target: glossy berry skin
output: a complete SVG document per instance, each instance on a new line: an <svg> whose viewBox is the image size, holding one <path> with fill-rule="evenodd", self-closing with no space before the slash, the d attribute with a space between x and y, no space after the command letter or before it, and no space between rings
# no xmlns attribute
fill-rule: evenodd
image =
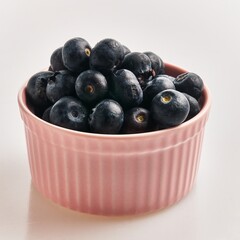
<svg viewBox="0 0 240 240"><path fill-rule="evenodd" d="M164 74L165 72L165 68L163 60L156 54L150 51L146 52L143 53L148 56L150 59L152 68L154 72L153 76L154 75Z"/></svg>
<svg viewBox="0 0 240 240"><path fill-rule="evenodd" d="M75 84L75 89L76 93L80 100L81 100L91 106L96 104L102 100L103 99L104 99L107 94L108 90L108 84L106 79L104 75L97 71L93 70L89 70L82 72L78 77Z"/></svg>
<svg viewBox="0 0 240 240"><path fill-rule="evenodd" d="M164 90L169 89L175 89L175 86L171 80L161 75L158 75L150 81L149 81L143 91L143 98L144 103L146 106L150 106L152 99L159 93Z"/></svg>
<svg viewBox="0 0 240 240"><path fill-rule="evenodd" d="M124 45L122 45L124 53L124 56L131 52L129 48Z"/></svg>
<svg viewBox="0 0 240 240"><path fill-rule="evenodd" d="M123 108L130 108L138 106L142 101L143 99L143 92L139 83L136 77L131 71L125 69L121 69L114 72L114 73L111 80L111 88L110 90L113 97L120 103Z"/></svg>
<svg viewBox="0 0 240 240"><path fill-rule="evenodd" d="M178 125L185 121L188 115L190 108L189 102L188 101L184 94L178 91L171 89L167 90L165 90L161 92L154 97L152 101L151 107L151 111L152 117L156 123L163 126L170 127Z"/></svg>
<svg viewBox="0 0 240 240"><path fill-rule="evenodd" d="M155 124L154 123L150 115L150 111L144 108L138 107L134 107L136 108L129 109L124 115L124 122L121 131L121 133L126 134L139 133L148 132L152 130L153 130Z"/></svg>
<svg viewBox="0 0 240 240"><path fill-rule="evenodd" d="M124 51L125 51L122 45L117 41L116 40L107 38L102 40L96 44L94 48L92 49L92 53L90 57L90 69L99 71L103 73L103 74L107 74L117 68L121 63L124 57Z"/></svg>
<svg viewBox="0 0 240 240"><path fill-rule="evenodd" d="M50 113L52 106L51 106L46 109L45 110L42 115L42 119L45 121L50 123Z"/></svg>
<svg viewBox="0 0 240 240"><path fill-rule="evenodd" d="M62 47L58 48L57 48L52 54L50 58L50 64L52 71L56 71L65 70L67 69L63 63L62 54Z"/></svg>
<svg viewBox="0 0 240 240"><path fill-rule="evenodd" d="M175 79L175 77L165 74L160 74L156 76L162 76L160 77L165 78L171 80L173 83Z"/></svg>
<svg viewBox="0 0 240 240"><path fill-rule="evenodd" d="M71 74L68 70L60 70L62 71L55 72L54 76L50 77L46 88L46 94L49 100L53 103L54 103L64 96L69 96L74 94L75 92L75 85L76 77Z"/></svg>
<svg viewBox="0 0 240 240"><path fill-rule="evenodd" d="M108 134L118 134L122 126L124 119L124 113L122 108L119 103L111 99L106 99L97 104L97 105L93 110L92 114L90 114L89 121L90 128L91 132L97 133Z"/></svg>
<svg viewBox="0 0 240 240"><path fill-rule="evenodd" d="M73 72L77 72L79 73L85 70L89 67L89 58L91 54L91 47L90 45L85 39L81 38L72 38L65 43L62 50L62 56L64 65L71 71Z"/></svg>
<svg viewBox="0 0 240 240"><path fill-rule="evenodd" d="M50 102L48 98L47 99L46 90L47 84L49 79L54 76L54 72L48 71L42 71L33 75L29 80L27 84L26 91L26 93L27 101L35 107L44 109L50 105Z"/></svg>
<svg viewBox="0 0 240 240"><path fill-rule="evenodd" d="M50 111L50 122L53 124L66 128L74 130L83 131L87 131L88 129L88 111L87 109L80 100L70 96L66 96L58 100L52 107Z"/></svg>
<svg viewBox="0 0 240 240"><path fill-rule="evenodd" d="M152 69L151 62L148 56L142 53L136 52L131 52L125 56L123 61L121 65L121 69L127 69L134 73L137 78L139 82L141 87L144 88L146 84L147 81L151 78L153 73Z"/></svg>
<svg viewBox="0 0 240 240"><path fill-rule="evenodd" d="M190 110L188 115L185 121L190 119L197 115L200 111L201 110L199 102L193 97L185 93L183 93L188 100L190 105Z"/></svg>
<svg viewBox="0 0 240 240"><path fill-rule="evenodd" d="M184 73L177 76L174 81L174 84L177 90L188 94L193 97L197 99L197 100L201 97L203 89L204 86L203 81L197 74L189 72L185 73Z"/></svg>

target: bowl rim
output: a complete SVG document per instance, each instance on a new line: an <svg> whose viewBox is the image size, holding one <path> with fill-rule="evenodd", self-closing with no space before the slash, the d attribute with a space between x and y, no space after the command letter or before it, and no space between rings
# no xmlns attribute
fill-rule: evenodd
<svg viewBox="0 0 240 240"><path fill-rule="evenodd" d="M205 115L207 114L210 108L211 104L211 97L209 89L204 82L203 96L204 100L203 105L200 111L197 115L185 122L177 126L172 127L165 129L148 132L131 134L105 134L86 132L78 131L65 128L52 124L40 118L33 113L31 111L28 107L24 98L25 90L26 92L27 80L20 89L17 96L18 104L20 109L24 111L26 115L27 115L34 120L52 129L63 132L63 133L68 134L85 137L103 139L120 139L122 140L127 139L147 137L153 137L160 134L163 135L167 134L167 135L186 128L191 125L195 123ZM175 70L182 72L190 72L175 65L168 63L164 63L167 68L172 68Z"/></svg>

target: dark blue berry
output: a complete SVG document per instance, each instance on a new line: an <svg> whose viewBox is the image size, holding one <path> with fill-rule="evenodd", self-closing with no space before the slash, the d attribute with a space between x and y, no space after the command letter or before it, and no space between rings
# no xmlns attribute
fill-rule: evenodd
<svg viewBox="0 0 240 240"><path fill-rule="evenodd" d="M83 72L78 76L78 77L76 81L75 86L76 93L79 98L79 99L83 101L89 105L94 105L101 101L103 99L104 99L107 94L108 90L108 86L107 81L103 74L97 71L93 70L88 70Z"/></svg>
<svg viewBox="0 0 240 240"><path fill-rule="evenodd" d="M146 132L151 131L154 129L155 124L152 119L150 115L150 111L144 108L136 107L135 108L129 109L124 115L124 122L121 131L121 133L127 134L138 133Z"/></svg>
<svg viewBox="0 0 240 240"><path fill-rule="evenodd" d="M83 131L87 131L88 129L88 111L87 109L80 100L70 96L66 96L58 100L53 106L50 111L50 122L53 124L66 128L74 130Z"/></svg>
<svg viewBox="0 0 240 240"><path fill-rule="evenodd" d="M49 100L53 103L54 103L64 96L69 96L74 94L75 92L75 85L76 77L71 74L68 70L60 70L62 71L55 72L54 76L50 77L46 88L46 94Z"/></svg>
<svg viewBox="0 0 240 240"><path fill-rule="evenodd" d="M124 59L120 67L122 69L127 69L134 73L137 78L139 82L141 87L144 88L146 84L146 83L153 75L153 73L150 58L146 55L142 53L136 52L132 52L126 55L125 55Z"/></svg>
<svg viewBox="0 0 240 240"><path fill-rule="evenodd" d="M149 106L150 106L152 99L159 93L164 90L169 89L175 89L175 87L172 81L169 79L161 75L158 75L146 84L146 86L143 91L143 97L144 105Z"/></svg>
<svg viewBox="0 0 240 240"><path fill-rule="evenodd" d="M192 118L197 115L200 111L201 110L199 102L193 97L185 93L183 93L188 100L190 105L190 110L188 115L186 119L187 120L191 119Z"/></svg>
<svg viewBox="0 0 240 240"><path fill-rule="evenodd" d="M175 79L174 82L174 83L177 90L188 94L193 97L197 99L197 100L201 97L203 89L204 86L203 81L197 74L189 72L178 75Z"/></svg>
<svg viewBox="0 0 240 240"><path fill-rule="evenodd" d="M90 58L90 68L101 72L104 74L107 74L112 71L120 65L124 57L124 51L125 51L122 45L117 41L113 39L104 39L99 42L96 45L92 50L92 52Z"/></svg>
<svg viewBox="0 0 240 240"><path fill-rule="evenodd" d="M111 92L115 99L120 103L122 107L126 108L130 108L138 106L142 101L143 99L143 92L139 83L135 75L130 71L125 69L121 69L114 72L111 80Z"/></svg>
<svg viewBox="0 0 240 240"><path fill-rule="evenodd" d="M152 68L154 72L153 75L155 75L164 74L165 72L165 66L163 60L156 54L152 52L148 51L149 52L144 52L144 54L148 56L150 59Z"/></svg>
<svg viewBox="0 0 240 240"><path fill-rule="evenodd" d="M118 134L122 126L124 119L124 113L120 104L113 100L109 99L105 99L98 104L97 105L93 110L92 114L90 114L89 120L90 130L95 133L112 134Z"/></svg>
<svg viewBox="0 0 240 240"><path fill-rule="evenodd" d="M129 48L124 45L122 45L124 53L124 56L131 52Z"/></svg>
<svg viewBox="0 0 240 240"><path fill-rule="evenodd" d="M50 113L52 106L51 106L46 109L45 110L42 115L42 119L45 121L50 122Z"/></svg>
<svg viewBox="0 0 240 240"><path fill-rule="evenodd" d="M173 83L175 79L175 77L165 74L160 74L157 76L162 76L160 77L165 78L171 80Z"/></svg>
<svg viewBox="0 0 240 240"><path fill-rule="evenodd" d="M58 48L57 48L52 54L50 58L50 63L52 71L56 71L65 70L67 69L63 63L62 52L62 47Z"/></svg>
<svg viewBox="0 0 240 240"><path fill-rule="evenodd" d="M184 94L176 90L170 89L169 90L165 90L161 92L154 97L152 101L151 108L151 114L155 122L161 125L169 127L175 126L180 124L185 121L188 115L190 108L189 102L188 101Z"/></svg>
<svg viewBox="0 0 240 240"><path fill-rule="evenodd" d="M71 71L73 72L77 72L79 73L85 70L89 67L89 58L91 54L91 48L89 44L85 39L81 38L77 37L79 38L74 38L67 41L64 45L62 51L62 56L64 65Z"/></svg>
<svg viewBox="0 0 240 240"><path fill-rule="evenodd" d="M33 107L40 108L44 109L50 105L50 102L46 94L46 87L49 79L54 76L54 72L48 71L43 71L35 74L30 78L27 84L26 90L26 94L27 100L29 103L33 105Z"/></svg>

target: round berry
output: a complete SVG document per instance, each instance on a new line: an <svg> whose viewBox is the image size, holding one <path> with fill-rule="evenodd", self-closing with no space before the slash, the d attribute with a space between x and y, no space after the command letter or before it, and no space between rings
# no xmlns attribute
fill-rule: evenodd
<svg viewBox="0 0 240 240"><path fill-rule="evenodd" d="M45 110L42 115L42 119L47 122L50 122L50 113L52 106L51 106L46 109Z"/></svg>
<svg viewBox="0 0 240 240"><path fill-rule="evenodd" d="M124 45L122 45L124 53L124 56L131 52L129 48Z"/></svg>
<svg viewBox="0 0 240 240"><path fill-rule="evenodd" d="M153 98L151 106L151 113L154 120L158 124L170 127L178 125L185 121L188 115L190 108L189 102L188 101L184 94L178 91L171 89L167 90L165 90L159 93Z"/></svg>
<svg viewBox="0 0 240 240"><path fill-rule="evenodd" d="M151 78L153 73L151 65L151 62L148 56L142 53L136 52L131 52L125 56L123 61L120 67L122 69L127 69L134 73L137 78L139 82L141 87L144 88L146 84L147 81Z"/></svg>
<svg viewBox="0 0 240 240"><path fill-rule="evenodd" d="M197 99L197 100L201 97L203 89L204 86L203 81L197 74L189 72L178 75L175 79L174 82L174 83L177 90L188 94L193 97Z"/></svg>
<svg viewBox="0 0 240 240"><path fill-rule="evenodd" d="M85 39L77 37L78 38L73 38L67 41L64 45L62 51L62 56L64 65L71 71L74 72L79 72L79 73L87 69L89 65L89 58L91 54L91 48L89 44Z"/></svg>
<svg viewBox="0 0 240 240"><path fill-rule="evenodd" d="M111 80L111 93L114 98L120 103L122 107L126 108L130 108L138 106L142 101L143 99L143 92L139 83L136 77L131 71L125 69L121 69L114 72L114 73Z"/></svg>
<svg viewBox="0 0 240 240"><path fill-rule="evenodd" d="M55 74L51 77L49 78L48 83L46 89L46 94L49 100L53 103L54 103L64 96L69 96L74 94L75 92L75 85L76 77L71 74L68 70L60 70L62 71L55 72Z"/></svg>
<svg viewBox="0 0 240 240"><path fill-rule="evenodd" d="M27 100L28 101L34 106L38 107L39 108L44 108L44 109L50 105L50 102L48 98L47 99L46 90L47 84L49 79L54 76L54 72L48 71L43 71L35 74L30 78L27 84L26 90L26 94Z"/></svg>
<svg viewBox="0 0 240 240"><path fill-rule="evenodd" d="M124 115L124 122L121 131L121 133L128 134L136 133L140 133L147 132L153 130L153 126L155 125L152 120L150 115L150 111L144 108L138 107L134 107L136 108L129 109Z"/></svg>
<svg viewBox="0 0 240 240"><path fill-rule="evenodd" d="M50 118L50 122L56 125L66 128L74 130L83 131L87 131L88 129L88 111L81 101L75 98L70 96L66 96L58 100L52 107L49 114Z"/></svg>
<svg viewBox="0 0 240 240"><path fill-rule="evenodd" d="M94 105L101 101L106 95L108 91L108 86L107 81L103 74L97 71L93 70L88 70L83 72L78 76L78 77L76 81L75 86L76 93L79 98L80 99L86 103L92 105Z"/></svg>
<svg viewBox="0 0 240 240"><path fill-rule="evenodd" d="M52 71L56 71L65 70L67 69L63 63L62 52L62 47L58 48L52 53L52 54L50 58L50 64Z"/></svg>
<svg viewBox="0 0 240 240"><path fill-rule="evenodd" d="M190 110L188 115L185 121L190 119L197 115L200 111L201 110L199 102L193 97L185 93L183 93L188 100L190 105Z"/></svg>
<svg viewBox="0 0 240 240"><path fill-rule="evenodd" d="M152 52L148 51L149 52L144 52L145 56L146 54L150 59L152 68L154 72L153 76L154 75L164 74L165 72L165 68L163 60L156 54Z"/></svg>
<svg viewBox="0 0 240 240"><path fill-rule="evenodd" d="M122 126L124 118L124 114L122 108L119 103L113 100L109 99L105 99L98 104L97 105L93 110L92 114L90 114L89 120L90 130L95 133L110 134L118 134Z"/></svg>
<svg viewBox="0 0 240 240"><path fill-rule="evenodd" d="M169 89L175 89L175 87L172 81L169 79L165 77L162 77L162 75L158 75L150 81L149 81L143 91L143 97L144 105L149 106L150 106L152 99L159 93L164 90Z"/></svg>
<svg viewBox="0 0 240 240"><path fill-rule="evenodd" d="M118 67L121 63L123 59L124 55L124 49L122 45L117 41L113 39L104 39L99 42L96 45L92 50L92 53L90 57L90 67L91 69L99 71L105 74L106 73L113 70Z"/></svg>

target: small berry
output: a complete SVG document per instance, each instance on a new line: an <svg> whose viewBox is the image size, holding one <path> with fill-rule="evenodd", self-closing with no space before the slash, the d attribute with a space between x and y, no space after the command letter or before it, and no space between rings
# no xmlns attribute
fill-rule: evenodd
<svg viewBox="0 0 240 240"><path fill-rule="evenodd" d="M121 133L128 134L136 133L140 133L147 132L153 130L154 125L155 125L151 118L150 113L150 111L144 108L136 107L127 111L124 115L124 121L123 126L121 130Z"/></svg>
<svg viewBox="0 0 240 240"><path fill-rule="evenodd" d="M90 57L90 69L96 70L102 72L103 74L107 74L117 68L121 63L123 59L124 55L124 51L125 51L121 44L117 41L113 39L104 39L99 42L96 45L92 50L92 53Z"/></svg>
<svg viewBox="0 0 240 240"><path fill-rule="evenodd" d="M50 122L56 125L66 128L74 130L83 131L87 131L88 129L88 111L81 101L75 98L70 96L65 96L67 97L63 97L56 102L52 107L50 111Z"/></svg>
<svg viewBox="0 0 240 240"><path fill-rule="evenodd" d="M50 64L52 71L56 71L65 70L67 69L64 64L63 62L62 53L62 47L58 48L52 53L52 54L50 58Z"/></svg>
<svg viewBox="0 0 240 240"><path fill-rule="evenodd" d="M154 97L152 101L151 108L151 113L154 120L157 123L164 126L170 127L178 125L185 121L188 115L190 108L189 102L188 101L184 94L178 91L172 89L168 89L161 92Z"/></svg>
<svg viewBox="0 0 240 240"><path fill-rule="evenodd" d="M35 74L30 78L27 84L26 90L27 100L35 107L44 109L50 105L50 102L48 98L47 99L46 90L47 84L49 79L54 76L54 72L48 71L43 71Z"/></svg>
<svg viewBox="0 0 240 240"><path fill-rule="evenodd" d="M62 56L64 65L71 71L73 72L77 72L79 73L85 70L89 67L89 58L91 54L91 47L87 41L85 39L81 38L72 38L65 43L62 50Z"/></svg>
<svg viewBox="0 0 240 240"><path fill-rule="evenodd" d="M60 70L62 71L55 72L55 74L51 77L48 79L48 83L46 87L46 94L49 100L53 103L54 103L64 96L69 96L74 94L75 90L75 85L76 77L71 74L68 70Z"/></svg>
<svg viewBox="0 0 240 240"><path fill-rule="evenodd" d="M134 73L137 78L139 82L141 87L144 88L147 82L153 75L153 73L150 58L146 55L142 53L136 52L131 52L125 56L123 61L120 67L122 69L127 69Z"/></svg>
<svg viewBox="0 0 240 240"><path fill-rule="evenodd" d="M113 73L113 75L111 81L111 92L115 99L120 103L122 107L126 108L130 108L138 106L142 101L143 99L143 93L139 83L136 77L131 71L124 69L120 69Z"/></svg>
<svg viewBox="0 0 240 240"><path fill-rule="evenodd" d="M110 134L118 134L122 126L124 118L124 114L122 108L119 103L113 100L109 99L105 99L98 104L97 105L93 110L93 111L90 115L89 120L90 130L95 133Z"/></svg>
<svg viewBox="0 0 240 240"><path fill-rule="evenodd" d="M199 104L197 100L193 97L185 93L183 93L188 100L190 105L190 110L188 115L185 121L190 119L197 115L200 111L201 109Z"/></svg>
<svg viewBox="0 0 240 240"><path fill-rule="evenodd" d="M198 100L202 94L203 88L204 86L203 81L197 74L189 72L178 75L175 79L174 82L176 89L177 90L186 93L195 98Z"/></svg>
<svg viewBox="0 0 240 240"><path fill-rule="evenodd" d="M165 72L165 66L163 61L159 56L154 53L149 51L150 52L144 52L144 54L148 56L150 59L152 68L154 72L154 75L164 74Z"/></svg>
<svg viewBox="0 0 240 240"><path fill-rule="evenodd" d="M108 91L108 86L107 81L103 74L97 71L93 70L89 70L82 72L78 77L76 81L75 86L76 93L80 100L81 100L90 105L94 105L101 101L106 95Z"/></svg>
<svg viewBox="0 0 240 240"><path fill-rule="evenodd" d="M150 106L152 99L159 93L164 90L169 89L175 89L175 87L172 81L167 78L162 76L163 75L158 75L150 81L149 81L143 91L143 99L144 103L146 106Z"/></svg>

